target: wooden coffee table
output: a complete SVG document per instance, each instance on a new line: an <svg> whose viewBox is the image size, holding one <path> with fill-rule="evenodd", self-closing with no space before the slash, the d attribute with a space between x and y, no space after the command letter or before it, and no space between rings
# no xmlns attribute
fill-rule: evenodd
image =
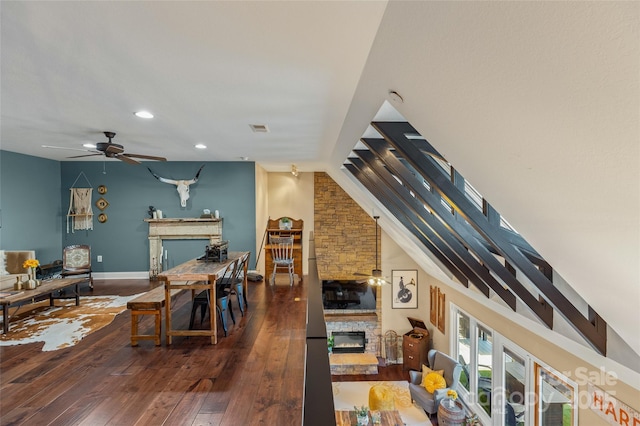
<svg viewBox="0 0 640 426"><path fill-rule="evenodd" d="M9 330L9 315L8 311L10 306L18 306L27 303L33 303L37 301L42 300L42 296L48 295L50 302L50 306L54 306L54 299L60 297L54 297L53 293L68 287L74 286L74 295L66 298L75 298L76 305L79 305L79 293L78 284L88 281L88 278L62 278L43 281L39 287L31 290L21 290L16 292L12 290L0 291L0 304L3 310L3 332L6 334Z"/></svg>
<svg viewBox="0 0 640 426"><path fill-rule="evenodd" d="M404 424L398 410L390 410L388 411L379 411L381 415L381 421L380 425L385 426L403 426ZM357 426L357 417L355 411L347 411L335 410L336 424L338 426ZM369 425L374 425L371 421L371 416L369 413Z"/></svg>

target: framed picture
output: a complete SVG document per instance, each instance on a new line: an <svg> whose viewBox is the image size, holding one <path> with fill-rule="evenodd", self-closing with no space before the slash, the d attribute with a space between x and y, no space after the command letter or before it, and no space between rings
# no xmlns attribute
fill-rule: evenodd
<svg viewBox="0 0 640 426"><path fill-rule="evenodd" d="M392 270L392 308L407 309L414 309L418 307L417 282L417 270Z"/></svg>
<svg viewBox="0 0 640 426"><path fill-rule="evenodd" d="M440 288L438 286L437 290L438 308L438 322L437 326L439 330L443 333L445 333L445 294L441 292Z"/></svg>
<svg viewBox="0 0 640 426"><path fill-rule="evenodd" d="M438 304L438 287L434 286L430 286L430 323L437 327Z"/></svg>

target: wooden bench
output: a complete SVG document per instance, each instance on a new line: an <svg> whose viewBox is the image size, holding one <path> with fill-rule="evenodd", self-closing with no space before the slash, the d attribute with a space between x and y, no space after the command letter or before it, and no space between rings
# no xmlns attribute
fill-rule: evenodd
<svg viewBox="0 0 640 426"><path fill-rule="evenodd" d="M127 303L127 308L131 310L131 346L137 346L139 340L154 340L157 347L161 342L161 319L162 311L165 305L165 289L163 284L133 299ZM155 315L155 323L154 334L139 334L138 327L139 315ZM180 289L171 289L171 295L172 299L184 290Z"/></svg>

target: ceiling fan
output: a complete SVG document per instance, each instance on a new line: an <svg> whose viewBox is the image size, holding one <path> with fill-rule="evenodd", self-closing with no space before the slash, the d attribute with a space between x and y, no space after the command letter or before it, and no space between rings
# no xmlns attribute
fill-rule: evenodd
<svg viewBox="0 0 640 426"><path fill-rule="evenodd" d="M95 150L91 149L81 150L81 151L91 152L88 154L73 156L67 158L78 158L92 156L103 155L108 158L114 158L123 161L127 163L136 165L141 163L134 158L137 158L160 161L168 161L164 157L125 153L123 145L113 143L112 140L116 134L115 132L104 131L104 135L108 138L108 142L97 142ZM76 150L80 150L80 149L43 145L43 147L50 148Z"/></svg>
<svg viewBox="0 0 640 426"><path fill-rule="evenodd" d="M376 250L375 269L371 270L371 274L358 273L354 273L354 275L361 276L368 276L367 282L373 286L381 286L387 283L385 279L386 278L382 276L382 272L378 265L378 259L379 255L378 246L378 222L379 216L372 216L375 220L376 238L375 236Z"/></svg>

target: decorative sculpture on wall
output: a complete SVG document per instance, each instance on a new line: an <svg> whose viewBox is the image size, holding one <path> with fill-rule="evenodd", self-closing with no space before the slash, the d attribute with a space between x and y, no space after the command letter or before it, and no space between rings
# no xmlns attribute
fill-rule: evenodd
<svg viewBox="0 0 640 426"><path fill-rule="evenodd" d="M197 182L201 171L204 166L204 163L198 171L193 179L189 180L177 180L160 177L160 176L156 174L149 168L148 169L153 176L161 182L175 185L180 197L180 201L181 207L186 207L186 203L189 198L189 189L190 185Z"/></svg>

